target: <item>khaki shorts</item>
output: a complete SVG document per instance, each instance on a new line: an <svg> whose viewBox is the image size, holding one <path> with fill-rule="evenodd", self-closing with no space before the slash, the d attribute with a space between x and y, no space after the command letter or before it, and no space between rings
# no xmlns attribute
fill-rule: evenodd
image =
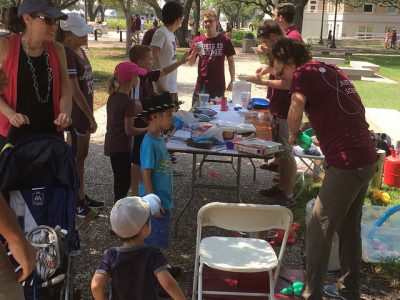
<svg viewBox="0 0 400 300"><path fill-rule="evenodd" d="M23 300L24 298L22 286L16 281L16 274L9 260L7 255L4 250L2 242L0 245L0 300Z"/></svg>
<svg viewBox="0 0 400 300"><path fill-rule="evenodd" d="M284 119L277 117L271 115L272 140L276 142L281 143L283 147L283 151L276 153L277 157L286 158L293 156L292 152L293 148L291 144L289 142L289 129L287 121L287 119Z"/></svg>

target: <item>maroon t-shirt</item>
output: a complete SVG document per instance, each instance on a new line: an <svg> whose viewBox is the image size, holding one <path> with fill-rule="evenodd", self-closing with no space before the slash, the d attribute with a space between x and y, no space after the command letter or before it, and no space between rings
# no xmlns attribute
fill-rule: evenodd
<svg viewBox="0 0 400 300"><path fill-rule="evenodd" d="M65 47L65 51L66 55L69 78L77 78L80 89L86 100L92 112L93 110L93 74L91 65L84 51L82 49L83 59L78 55L74 51L67 47ZM89 120L84 112L79 108L77 104L73 100L73 106L72 110L71 117L73 121L72 126L77 129L81 133L86 133L90 128L90 124Z"/></svg>
<svg viewBox="0 0 400 300"><path fill-rule="evenodd" d="M305 112L309 119L320 143L320 147L326 158L328 165L341 169L352 169L365 166L377 161L377 154L368 129L369 126L365 119L365 109L355 88L346 75L339 69L334 66L315 61L312 61L297 68L293 75L291 89L290 93L299 92L306 97Z"/></svg>
<svg viewBox="0 0 400 300"><path fill-rule="evenodd" d="M271 114L282 119L286 119L287 117L290 105L290 100L289 91L285 90L269 88L267 93L267 97L270 101L270 107L269 109ZM286 37L302 42L302 38L300 33L293 24L285 30ZM278 79L274 75L270 75L269 79L272 80Z"/></svg>
<svg viewBox="0 0 400 300"><path fill-rule="evenodd" d="M224 92L226 88L224 66L225 55L227 58L236 54L235 50L229 38L224 35L220 34L213 38L207 38L204 33L193 40L190 53L193 49L196 42L203 41L205 55L199 55L198 72L198 76L195 89L198 91L202 91L204 84L207 88L207 91L217 93Z"/></svg>
<svg viewBox="0 0 400 300"><path fill-rule="evenodd" d="M125 133L125 118L133 118L135 111L134 107L134 103L129 95L122 93L117 92L109 97L107 104L107 122L104 147L104 153L107 157L114 153L131 152L132 145L132 141L131 136L127 136Z"/></svg>

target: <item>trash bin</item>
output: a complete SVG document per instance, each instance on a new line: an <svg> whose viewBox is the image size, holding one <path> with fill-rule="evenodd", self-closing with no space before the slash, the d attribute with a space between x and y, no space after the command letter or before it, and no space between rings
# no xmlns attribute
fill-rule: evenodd
<svg viewBox="0 0 400 300"><path fill-rule="evenodd" d="M376 188L380 189L382 185L382 179L383 175L384 163L386 155L386 153L384 150L378 149L377 153L379 157L379 160L377 161L378 169L377 171L372 178L371 177L370 184L371 188Z"/></svg>
<svg viewBox="0 0 400 300"><path fill-rule="evenodd" d="M254 38L252 39L248 38L244 38L242 46L242 53L254 53L254 50L251 48L257 46L256 42Z"/></svg>

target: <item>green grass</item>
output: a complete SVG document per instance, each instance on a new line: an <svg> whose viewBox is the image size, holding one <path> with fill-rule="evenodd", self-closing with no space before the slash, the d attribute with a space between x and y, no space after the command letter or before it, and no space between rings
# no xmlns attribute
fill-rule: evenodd
<svg viewBox="0 0 400 300"><path fill-rule="evenodd" d="M354 80L352 81L361 97L363 103L365 107L374 108L396 109L400 111L400 88L399 83L395 84L371 82L372 81L362 81ZM349 67L350 60L366 61L380 66L381 68L379 74L390 79L400 82L400 55L393 55L381 54L375 55L367 54L365 55L359 55L350 57L342 55L334 55L334 57L342 58L346 59L346 63L341 66ZM324 56L329 57L329 54Z"/></svg>
<svg viewBox="0 0 400 300"><path fill-rule="evenodd" d="M291 207L294 217L294 221L300 225L300 229L297 233L297 237L301 239L305 239L306 219L306 205L310 200L314 198L321 186L321 182L314 182L311 177L305 177L305 189L297 200L297 204L293 207ZM400 257L390 258L382 260L379 264L370 264L372 272L377 272L389 281L395 278L400 278ZM400 189L387 186L384 183L380 191L388 193L391 197L391 202L389 206L400 204ZM370 205L371 201L372 191L369 191L365 200L365 205ZM301 186L297 183L295 190L298 191Z"/></svg>
<svg viewBox="0 0 400 300"><path fill-rule="evenodd" d="M366 81L356 81L354 80L352 81L361 97L363 103L365 107L372 108L376 108L395 109L400 111L400 84L379 83Z"/></svg>
<svg viewBox="0 0 400 300"><path fill-rule="evenodd" d="M94 84L95 94L94 101L94 109L99 108L105 104L108 98L107 85L107 81L113 74L116 64L127 59L125 56L125 48L92 48L87 54L89 60L92 66L94 74Z"/></svg>

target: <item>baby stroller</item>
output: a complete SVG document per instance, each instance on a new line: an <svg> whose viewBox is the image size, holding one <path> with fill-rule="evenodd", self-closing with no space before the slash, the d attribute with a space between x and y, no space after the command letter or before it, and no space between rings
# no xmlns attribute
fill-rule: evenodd
<svg viewBox="0 0 400 300"><path fill-rule="evenodd" d="M0 157L0 189L17 216L19 222L28 239L37 250L36 258L37 262L34 271L28 279L23 282L25 298L35 300L65 299L64 300L80 299L80 291L74 289L73 253L79 250L79 240L75 225L75 210L78 193L78 182L74 154L70 146L61 139L54 135L34 135L21 141L14 146L6 145Z"/></svg>

